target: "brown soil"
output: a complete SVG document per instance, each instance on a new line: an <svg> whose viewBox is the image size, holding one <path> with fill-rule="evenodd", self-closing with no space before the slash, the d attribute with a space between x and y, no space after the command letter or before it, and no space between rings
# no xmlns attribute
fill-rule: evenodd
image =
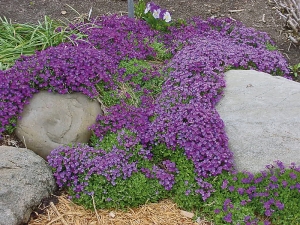
<svg viewBox="0 0 300 225"><path fill-rule="evenodd" d="M187 19L195 16L199 16L205 19L209 17L230 17L243 23L248 27L253 27L261 31L267 32L287 59L290 65L293 65L300 62L300 55L299 46L290 43L287 37L288 30L285 26L284 22L276 12L276 6L273 0L178 0L155 0L154 2L158 4L162 7L170 11L173 19L180 18ZM52 18L64 20L72 20L80 15L87 15L92 6L92 16L96 16L106 14L127 14L127 0L87 0L83 1L65 0L0 0L0 16L9 19L13 22L22 23L36 23L43 20L45 15L49 16ZM65 224L59 219L54 223L55 218L62 217L57 215L50 207L48 215L39 217L34 220L31 220L30 224ZM0 145L7 145L19 147L25 147L14 135L5 135L4 139L0 141ZM90 216L95 223L75 222L73 221L66 224L97 224L95 214ZM172 203L165 202L160 205L154 206L153 213L160 207L166 204L165 207L173 207ZM173 209L168 211L161 217L166 219L170 213L177 209ZM57 207L62 208L67 201L65 197ZM69 205L66 210L61 209L60 213L63 214L71 210ZM79 209L76 214L82 213L87 214ZM105 212L102 216L107 217L109 212ZM180 224L191 224L191 222L184 222ZM148 224L168 224L170 223L154 223ZM174 219L170 224L176 224ZM138 220L142 220L142 213ZM129 224L138 224L131 222ZM53 223L49 222L53 219ZM205 222L202 224L210 224ZM171 216L176 216L176 213ZM78 14L73 10L74 8ZM113 222L108 224L114 224Z"/></svg>
<svg viewBox="0 0 300 225"><path fill-rule="evenodd" d="M287 58L290 64L293 65L300 62L300 53L299 48L288 41L285 28L284 30L285 23L276 12L276 5L273 0L155 0L154 2L158 4L163 8L168 9L174 19L179 18L187 19L194 16L199 16L205 19L209 17L229 17L243 22L246 26L255 28L261 31L267 32L276 43L280 50ZM104 14L112 14L116 13L126 15L127 13L127 0L99 0L95 1L91 0L80 1L68 0L5 0L0 0L0 16L4 16L12 20L12 22L25 23L25 22L36 23L43 20L45 15L58 19L66 20L67 19L71 20L78 15L86 14L92 9L92 16L96 16ZM76 10L79 14L72 10L71 7ZM66 14L62 14L64 10Z"/></svg>

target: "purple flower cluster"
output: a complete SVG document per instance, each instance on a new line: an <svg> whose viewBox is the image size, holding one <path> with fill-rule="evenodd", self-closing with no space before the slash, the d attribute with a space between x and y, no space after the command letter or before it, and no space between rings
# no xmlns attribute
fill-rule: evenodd
<svg viewBox="0 0 300 225"><path fill-rule="evenodd" d="M276 165L269 165L265 167L270 171L263 171L259 174L254 175L248 172L239 173L239 175L234 171L229 173L233 175L232 179L224 179L220 184L219 190L221 190L228 194L227 189L231 197L224 200L222 205L219 204L215 210L217 214L221 212L220 208L223 208L223 221L230 223L232 215L238 215L239 210L243 210L240 207L249 207L244 210L252 209L252 216L246 216L244 220L245 224L260 224L256 214L259 214L265 218L264 224L270 224L269 220L272 221L278 221L276 219L284 214L287 206L290 207L298 203L292 203L290 206L285 193L287 193L292 198L296 198L300 192L299 174L300 170L293 163L290 168L286 168L281 161L276 161ZM234 210L236 203L241 204L238 210ZM236 186L236 190L230 190L232 184ZM237 175L241 179L234 179ZM289 179L288 181L284 179Z"/></svg>
<svg viewBox="0 0 300 225"><path fill-rule="evenodd" d="M160 184L167 190L171 190L175 182L175 178L174 174L170 173L166 168L166 170L159 167L155 165L152 168L152 173L154 173L156 178L158 179Z"/></svg>
<svg viewBox="0 0 300 225"><path fill-rule="evenodd" d="M171 190L175 182L175 176L178 171L175 165L175 163L170 161L171 160L167 160L162 162L162 166L153 165L151 169L145 168L141 168L141 172L144 173L147 178L152 179L158 179L159 183L166 189L164 190Z"/></svg>
<svg viewBox="0 0 300 225"><path fill-rule="evenodd" d="M98 115L97 120L98 123L94 124L91 128L97 137L101 140L109 131L114 133L121 129L125 128L137 134L137 136L142 144L146 145L151 139L152 141L154 137L148 132L151 121L149 119L153 114L153 110L147 107L143 108L144 107L138 107L124 103L113 106L108 109L108 115Z"/></svg>
<svg viewBox="0 0 300 225"><path fill-rule="evenodd" d="M48 162L51 167L55 169L54 176L59 187L67 186L72 187L74 192L79 193L84 191L84 189L88 184L87 182L92 175L95 174L105 177L107 181L114 185L116 184L115 180L119 177L126 179L134 173L138 171L136 162L129 162L131 155L126 151L113 147L113 149L109 152L99 149L95 149L85 145L78 144L77 146L69 147L60 147L52 151L51 154L48 158ZM80 178L83 174L85 176Z"/></svg>
<svg viewBox="0 0 300 225"><path fill-rule="evenodd" d="M180 28L170 27L170 33L164 35L161 39L164 41L165 45L169 47L171 52L175 53L187 45L192 45L192 47L199 44L194 42L202 41L202 49L198 49L198 54L211 54L211 57L215 58L215 63L210 65L212 67L218 71L219 64L224 68L231 66L238 68L253 69L276 75L281 75L287 77L289 77L288 63L281 53L277 51L269 51L266 46L268 44L275 44L265 32L256 31L255 29L246 27L240 22L228 18L203 20L197 17L191 19L186 26L181 26ZM209 43L208 48L212 45L217 45L214 50L205 48L205 43ZM222 48L227 45L228 47L222 50ZM207 61L197 60L199 61L208 63ZM214 56L220 55L218 59ZM181 55L186 54L181 51ZM218 68L214 68L215 65Z"/></svg>
<svg viewBox="0 0 300 225"><path fill-rule="evenodd" d="M113 16L102 16L92 20L90 23L86 23L73 25L70 25L70 28L79 31L87 36L85 41L73 39L76 43L85 46L92 46L98 49L104 50L105 52L116 60L122 60L135 58L138 59L145 59L149 56L155 56L155 53L152 47L148 46L153 42L155 37L158 33L157 31L153 30L147 25L145 21L135 19L123 16L111 15Z"/></svg>

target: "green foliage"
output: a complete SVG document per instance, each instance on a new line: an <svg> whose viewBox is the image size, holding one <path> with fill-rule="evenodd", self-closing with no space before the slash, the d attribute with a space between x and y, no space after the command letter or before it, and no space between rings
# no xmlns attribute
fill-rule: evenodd
<svg viewBox="0 0 300 225"><path fill-rule="evenodd" d="M113 146L117 146L118 144L117 138L118 134L116 133L108 132L110 133L107 133L101 141L100 141L98 137L93 133L90 139L90 144L88 144L96 149L102 149L108 152L112 149Z"/></svg>
<svg viewBox="0 0 300 225"><path fill-rule="evenodd" d="M290 66L290 71L291 69L292 76L298 80L300 76L299 77L300 71L300 63L296 64L292 66Z"/></svg>
<svg viewBox="0 0 300 225"><path fill-rule="evenodd" d="M149 63L149 62L141 60L133 59L132 60L126 61L121 61L120 65L118 66L121 68L125 68L126 70L125 75L124 73L123 78L125 78L130 75L134 74L130 81L137 85L139 85L141 89L139 91L137 90L133 90L138 100L140 96L144 95L144 90L148 90L151 91L151 95L154 97L161 93L161 88L164 81L164 77L162 76L154 76L154 78L151 74L153 70L153 69Z"/></svg>
<svg viewBox="0 0 300 225"><path fill-rule="evenodd" d="M120 98L119 98L117 90L113 90L109 87L103 82L99 82L101 83L96 84L97 91L99 92L99 96L105 107L109 107L120 103Z"/></svg>
<svg viewBox="0 0 300 225"><path fill-rule="evenodd" d="M166 49L163 43L158 42L154 42L149 45L156 51L156 60L162 61L172 58L172 53L167 50L169 49Z"/></svg>
<svg viewBox="0 0 300 225"><path fill-rule="evenodd" d="M137 4L134 4L134 10L135 16L139 19L143 19L144 13L146 7L146 3L145 0L139 0Z"/></svg>
<svg viewBox="0 0 300 225"><path fill-rule="evenodd" d="M177 206L186 210L195 210L204 204L203 200L200 198L202 197L195 193L195 191L200 188L195 179L196 175L194 171L194 166L193 162L186 157L183 149L177 147L175 151L167 148L166 145L161 143L162 144L155 145L152 150L153 156L153 162L158 165L162 161L168 159L173 162L175 162L178 172L175 176L175 182L174 186L172 190L172 199L176 202Z"/></svg>
<svg viewBox="0 0 300 225"><path fill-rule="evenodd" d="M121 78L127 81L118 81L116 76L114 80L117 87L114 89L108 86L103 82L96 84L96 87L100 95L101 100L106 107L109 107L118 104L123 100L128 104L138 106L140 105L140 97L145 95L144 91L149 91L151 96L154 98L161 93L161 88L165 78L159 72L158 76L153 76L152 73L155 72L154 68L147 61L135 59L129 60L124 60L120 62L119 67L120 69L124 68L125 72Z"/></svg>
<svg viewBox="0 0 300 225"><path fill-rule="evenodd" d="M140 172L134 172L132 176L126 179L120 177L115 180L115 184L110 183L104 176L94 174L89 178L87 187L85 187L85 191L80 195L76 194L73 190L74 187L70 187L68 191L72 197L74 202L84 206L85 207L91 209L93 208L93 201L90 193L93 193L96 208L108 208L125 209L129 207L135 207L148 202L157 202L163 198L170 197L170 192L166 191L157 179L152 179L146 178L144 174ZM123 129L115 133L107 133L101 141L93 134L91 140L91 145L98 149L102 149L108 152L114 147L121 149L126 150L126 147L122 145L122 142L118 141L124 134L128 137L132 137L135 138L135 134L128 130ZM139 151L143 147L139 144L134 145L130 150L131 157L129 162L138 162L137 168L151 168L153 163L139 155ZM80 182L84 182L85 172L80 179Z"/></svg>
<svg viewBox="0 0 300 225"><path fill-rule="evenodd" d="M9 133L7 134L12 134L16 128L17 118L15 117L11 117L13 118L9 119L9 124L5 126L5 130Z"/></svg>
<svg viewBox="0 0 300 225"><path fill-rule="evenodd" d="M268 42L267 41L266 46L267 50L272 51L276 51L278 48L277 47L273 45Z"/></svg>
<svg viewBox="0 0 300 225"><path fill-rule="evenodd" d="M94 193L93 194L96 208L107 209L115 208L118 209L125 209L129 207L136 207L147 202L156 202L163 197L168 197L168 193L164 189L159 183L158 180L146 178L141 172L138 172L133 174L130 178L124 180L121 178L116 178L116 182L115 186L110 183L102 176L94 174L88 181L88 186L84 189L88 192ZM78 199L72 189L73 188L69 188L69 192L72 197L74 202L83 206L89 209L93 209L93 204L92 197L87 194L82 194Z"/></svg>

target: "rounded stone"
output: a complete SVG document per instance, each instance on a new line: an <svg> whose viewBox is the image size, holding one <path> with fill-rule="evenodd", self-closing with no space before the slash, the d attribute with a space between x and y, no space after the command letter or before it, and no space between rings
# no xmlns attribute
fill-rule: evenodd
<svg viewBox="0 0 300 225"><path fill-rule="evenodd" d="M80 93L67 94L63 95L55 93L51 93L46 91L41 91L33 96L29 104L25 106L20 119L18 120L15 132L18 138L30 149L45 159L50 153L54 149L62 145L88 142L91 135L91 131L88 128L95 123L97 116L102 113L100 105L97 101L91 100L86 96Z"/></svg>

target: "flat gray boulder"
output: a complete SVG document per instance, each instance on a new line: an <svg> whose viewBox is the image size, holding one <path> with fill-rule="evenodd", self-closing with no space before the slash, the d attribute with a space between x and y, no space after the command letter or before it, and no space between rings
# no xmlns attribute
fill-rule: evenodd
<svg viewBox="0 0 300 225"><path fill-rule="evenodd" d="M17 225L27 223L34 208L39 205L42 199L50 196L56 188L55 180L51 171L45 160L31 151L24 148L18 148L6 146L0 146L0 225Z"/></svg>
<svg viewBox="0 0 300 225"><path fill-rule="evenodd" d="M300 164L300 83L289 80L282 77L272 76L268 74L251 70L232 70L225 73L226 85L224 96L217 105L216 108L225 124L226 132L229 138L229 146L234 155L235 167L240 171L246 170L255 173L265 169L265 166L272 163L277 160L282 161L286 166L293 162Z"/></svg>
<svg viewBox="0 0 300 225"><path fill-rule="evenodd" d="M41 91L33 96L33 97L28 105L26 105L21 115L21 119L17 121L17 126L15 132L18 138L30 149L45 159L53 149L65 144L84 143L88 142L92 132L87 128L95 123L97 115L101 114L102 112L100 105L97 101L92 101L86 96L80 93L67 94L63 95Z"/></svg>

